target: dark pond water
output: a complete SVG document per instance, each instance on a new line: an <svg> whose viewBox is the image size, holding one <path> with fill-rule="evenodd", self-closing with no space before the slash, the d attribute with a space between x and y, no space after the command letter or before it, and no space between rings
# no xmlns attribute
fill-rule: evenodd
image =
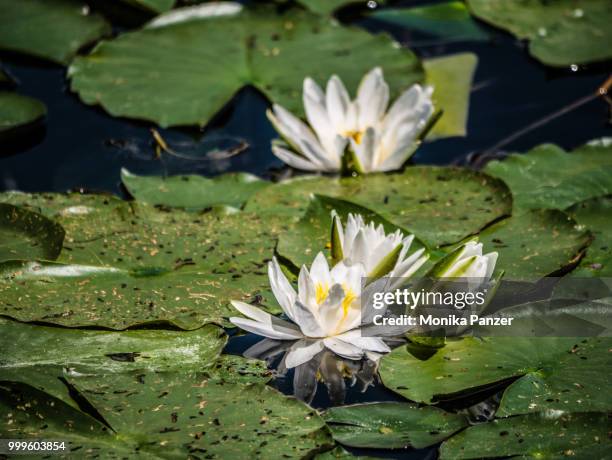
<svg viewBox="0 0 612 460"><path fill-rule="evenodd" d="M246 171L266 177L276 177L283 164L271 154L269 144L275 133L265 116L267 102L260 93L250 88L243 89L204 132L194 129L159 130L166 141L187 152L191 158L179 158L166 155L156 158L149 124L111 117L101 109L84 105L70 92L63 68L9 55L0 55L3 65L17 79L19 92L42 100L49 107L46 125L29 136L25 144L0 146L0 190L63 191L74 189L111 192L126 197L120 183L119 173L122 166L137 174L167 174L194 173L210 176L229 171ZM550 70L528 57L524 46L509 35L485 26L492 39L485 42L451 42L362 19L362 10L345 10L339 16L344 20L357 23L373 31L385 30L423 57L433 57L464 51L477 53L479 60L472 93L467 137L446 139L424 144L414 156L414 162L420 164L468 163L470 158L487 151L508 137L548 116L559 112L593 93L607 78L611 66L600 65L589 68ZM504 151L524 151L540 143L553 142L569 150L593 138L612 135L608 126L609 109L604 99L596 98L503 145ZM346 403L370 401L398 401L402 399L380 385L375 385L362 394L356 387L347 389ZM436 458L436 447L419 450L384 451L351 450L357 454L396 458ZM249 334L232 337L227 347L227 353L239 354L258 341L259 337ZM233 147L244 141L249 147L238 155L219 159L212 152ZM329 407L331 402L325 388L321 384L312 403L317 408ZM292 393L292 372L272 383L282 391Z"/></svg>

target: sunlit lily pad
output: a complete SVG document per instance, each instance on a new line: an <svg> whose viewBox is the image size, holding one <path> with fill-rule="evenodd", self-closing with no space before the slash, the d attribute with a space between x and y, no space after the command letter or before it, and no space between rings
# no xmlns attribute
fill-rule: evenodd
<svg viewBox="0 0 612 460"><path fill-rule="evenodd" d="M612 31L609 26L612 21L612 6L608 0L590 0L586 2L576 2L572 0L559 0L552 2L541 0L468 0L469 7L475 16L496 26L509 31L521 39L529 39L529 52L537 59L546 64L554 66L562 66L606 60L612 58L612 51L609 44L612 39Z"/></svg>
<svg viewBox="0 0 612 460"><path fill-rule="evenodd" d="M263 213L267 209L288 217L299 218L309 205L308 198L313 192L342 199L374 211L393 224L410 232L432 247L455 242L468 235L476 233L487 224L511 212L511 199L505 184L482 173L456 168L420 166L407 168L404 172L396 174L376 174L355 178L336 179L323 177L290 181L269 187L255 194L247 203L245 210Z"/></svg>
<svg viewBox="0 0 612 460"><path fill-rule="evenodd" d="M60 225L40 214L23 208L0 202L0 262L16 259L39 259L54 260L59 256L64 238L65 232Z"/></svg>
<svg viewBox="0 0 612 460"><path fill-rule="evenodd" d="M612 193L612 145L585 145L568 153L554 145L546 144L537 147L524 154L513 154L503 160L489 162L484 170L489 174L505 181L513 192L514 209L533 209L544 208L565 209L573 204L587 199Z"/></svg>
<svg viewBox="0 0 612 460"><path fill-rule="evenodd" d="M49 60L61 64L67 64L80 48L97 40L111 32L111 26L101 16L89 13L89 8L84 3L77 0L0 0L0 49L18 52Z"/></svg>
<svg viewBox="0 0 612 460"><path fill-rule="evenodd" d="M479 234L479 238L487 251L496 250L499 254L497 268L505 271L505 278L512 280L531 280L548 275L561 273L577 262L582 250L590 243L591 236L589 232L575 223L567 214L556 210L533 210L524 213L511 216L489 227Z"/></svg>
<svg viewBox="0 0 612 460"><path fill-rule="evenodd" d="M609 418L606 414L588 413L577 413L573 414L551 415L537 414L501 419L471 427L443 443L440 449L440 458L444 460L473 459L509 457L516 458L576 458L603 459L609 455L609 433L612 426Z"/></svg>
<svg viewBox="0 0 612 460"><path fill-rule="evenodd" d="M47 112L46 106L40 101L30 97L7 91L0 91L0 139L10 134L10 132L18 128L35 122L43 118Z"/></svg>
<svg viewBox="0 0 612 460"><path fill-rule="evenodd" d="M467 425L467 419L461 415L449 413L431 406L423 407L407 403L388 402L390 403L381 403L361 404L328 409L324 416L335 440L345 445L354 447L392 449L408 447L423 448L440 442Z"/></svg>
<svg viewBox="0 0 612 460"><path fill-rule="evenodd" d="M266 263L272 257L278 233L286 227L276 219L244 213L227 215L160 210L143 204L134 205L108 196L46 194L42 195L4 194L5 200L28 204L60 222L67 232L63 250L57 264L17 263L3 267L0 279L0 310L3 314L25 321L37 320L65 325L97 325L117 329L144 322L169 322L186 329L194 329L206 322L219 322L233 311L228 303L230 299L265 302L270 299Z"/></svg>
<svg viewBox="0 0 612 460"><path fill-rule="evenodd" d="M498 413L504 416L549 410L576 411L607 411L612 407L606 391L610 369L609 351L612 341L608 338L594 338L582 340L575 338L547 338L491 337L482 339L468 338L450 341L425 362L416 358L404 347L398 348L382 359L380 372L385 386L411 400L429 403L437 400L448 399L461 393L472 392L487 386L510 379L516 379L504 393Z"/></svg>
<svg viewBox="0 0 612 460"><path fill-rule="evenodd" d="M488 35L471 17L465 3L457 1L446 2L408 8L400 8L396 9L390 8L383 9L372 14L371 17L379 21L404 28L409 31L413 30L431 35L445 41L482 41L488 39Z"/></svg>
<svg viewBox="0 0 612 460"><path fill-rule="evenodd" d="M336 72L353 92L363 74L374 66L382 65L387 80L395 94L424 77L419 61L410 51L399 47L387 36L371 34L363 30L343 26L305 11L292 10L282 15L271 14L269 10L245 10L239 14L190 20L166 26L150 27L127 33L97 46L90 55L75 60L69 70L72 88L87 104L100 104L112 115L152 120L162 126L191 125L204 125L245 85L252 84L270 99L297 113L302 111L301 88L304 77L309 75L322 83Z"/></svg>
<svg viewBox="0 0 612 460"><path fill-rule="evenodd" d="M596 198L572 205L567 211L578 223L585 226L592 233L594 240L589 246L586 251L586 256L582 259L579 267L571 273L575 276L587 276L612 277L612 198L608 196Z"/></svg>
<svg viewBox="0 0 612 460"><path fill-rule="evenodd" d="M140 372L203 371L208 368L216 373L216 361L226 341L226 336L220 327L209 325L195 331L139 330L120 332L99 331L36 326L0 319L0 340L3 356L0 360L0 380L26 383L77 407L61 379L71 376L109 374Z"/></svg>
<svg viewBox="0 0 612 460"><path fill-rule="evenodd" d="M466 136L467 130L469 104L472 82L478 60L477 56L472 53L460 53L453 55L429 59L423 61L426 74L426 83L434 87L433 99L436 109L443 111L441 118L436 123L427 138L431 140L438 138L457 136Z"/></svg>
<svg viewBox="0 0 612 460"><path fill-rule="evenodd" d="M230 173L210 179L198 175L176 176L165 178L157 176L138 176L124 169L121 173L122 181L132 196L140 202L151 204L185 208L191 210L204 209L216 205L225 205L240 208L245 201L254 193L270 184L270 183L248 173Z"/></svg>

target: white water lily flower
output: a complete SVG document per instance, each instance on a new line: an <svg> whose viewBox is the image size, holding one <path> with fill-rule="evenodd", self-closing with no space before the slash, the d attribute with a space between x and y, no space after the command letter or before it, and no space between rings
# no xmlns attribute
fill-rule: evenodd
<svg viewBox="0 0 612 460"><path fill-rule="evenodd" d="M432 275L437 278L457 279L455 278L477 279L487 281L490 279L494 271L498 255L498 252L492 252L482 255L483 244L475 241L469 241L444 258L433 270Z"/></svg>
<svg viewBox="0 0 612 460"><path fill-rule="evenodd" d="M348 214L345 230L338 215L332 211L332 232L331 251L334 262L343 260L347 264L359 263L363 265L368 278L377 279L383 276L388 276L394 278L407 278L414 274L429 258L423 247L407 257L408 252L414 239L414 235L405 236L402 232L398 230L387 235L381 223L376 227L373 221L366 225L361 215Z"/></svg>
<svg viewBox="0 0 612 460"><path fill-rule="evenodd" d="M389 89L380 67L376 67L364 76L358 88L357 98L352 102L342 81L335 75L329 79L325 92L310 78L305 78L303 86L303 102L308 125L276 103L266 114L286 142L274 142L272 149L275 155L290 166L307 171L336 172L341 171L344 154L350 151L353 167L360 172L390 171L400 168L418 147L420 136L434 111L431 95L434 89L416 84L407 90L387 109L389 101Z"/></svg>
<svg viewBox="0 0 612 460"><path fill-rule="evenodd" d="M364 266L359 262L349 266L341 262L330 269L323 253L318 253L309 271L304 265L299 273L297 293L286 278L275 258L269 264L268 272L272 290L285 314L293 323L273 316L260 309L243 302L232 301L232 305L247 318L233 317L229 319L233 324L247 331L277 340L299 340L286 356L285 361L287 368L293 368L308 361L326 348L343 357L350 359L359 359L371 353L385 353L391 351L381 338L362 336L360 329L362 314L361 302L362 278L366 275Z"/></svg>

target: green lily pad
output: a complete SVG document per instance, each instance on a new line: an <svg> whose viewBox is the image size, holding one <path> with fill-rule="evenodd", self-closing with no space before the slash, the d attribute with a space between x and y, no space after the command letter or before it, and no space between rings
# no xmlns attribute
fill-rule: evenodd
<svg viewBox="0 0 612 460"><path fill-rule="evenodd" d="M210 179L198 175L176 176L165 178L157 176L138 176L124 169L121 173L122 182L132 196L140 202L156 205L161 205L173 207L180 207L192 210L204 209L216 205L225 205L240 208L251 195L262 188L267 187L270 183L248 173L230 173Z"/></svg>
<svg viewBox="0 0 612 460"><path fill-rule="evenodd" d="M462 415L452 414L431 406L423 407L407 403L390 402L362 404L332 408L323 415L335 440L345 445L354 447L392 449L409 447L423 448L437 443L447 438L467 425L467 419Z"/></svg>
<svg viewBox="0 0 612 460"><path fill-rule="evenodd" d="M0 0L0 49L23 53L55 62L61 64L68 64L73 56L85 45L92 43L111 32L111 26L99 15L89 13L89 8L83 3L77 0Z"/></svg>
<svg viewBox="0 0 612 460"><path fill-rule="evenodd" d="M469 107L469 101L472 83L478 60L477 56L472 53L460 53L452 55L424 60L423 64L426 74L426 83L434 87L433 99L435 107L443 111L441 118L436 123L427 137L431 140L439 138L467 135L467 126Z"/></svg>
<svg viewBox="0 0 612 460"><path fill-rule="evenodd" d="M297 400L286 397L265 384L241 384L222 382L184 374L149 374L142 375L141 383L129 375L119 374L113 381L103 378L89 377L75 378L70 381L96 409L115 431L127 437L145 440L146 451L162 457L182 457L186 451L198 452L203 449L214 458L239 458L248 457L275 458L281 451L284 458L302 458L331 445L331 440L323 421L315 411ZM118 394L117 389L124 390Z"/></svg>
<svg viewBox="0 0 612 460"><path fill-rule="evenodd" d="M466 169L445 167L420 166L407 168L404 172L393 174L374 174L356 178L332 178L322 177L282 182L256 193L246 204L245 210L262 213L272 209L275 215L282 215L287 220L293 216L295 221L300 217L309 205L308 197L315 192L341 199L374 211L389 222L414 234L429 246L434 247L455 242L469 235L476 233L490 222L510 213L511 205L510 195L504 183L484 174Z"/></svg>
<svg viewBox="0 0 612 460"><path fill-rule="evenodd" d="M17 259L40 259L53 260L57 258L61 251L65 233L60 225L42 215L23 208L0 202L0 262Z"/></svg>
<svg viewBox="0 0 612 460"><path fill-rule="evenodd" d="M185 329L195 329L207 322L219 322L234 313L229 300L259 301L265 304L272 299L265 264L273 256L277 235L287 227L274 217L243 213L224 215L163 210L139 203L128 203L112 197L97 195L68 195L52 194L32 195L13 193L2 195L6 201L27 204L61 223L66 232L63 250L56 264L42 264L35 262L19 262L0 268L0 310L3 314L24 321L41 321L70 326L94 325L123 330L133 324L152 322L168 322ZM280 311L275 302L270 302L269 311Z"/></svg>
<svg viewBox="0 0 612 460"><path fill-rule="evenodd" d="M317 454L314 458L316 460L331 460L340 459L344 460L348 459L353 460L381 460L377 457L365 456L356 456L349 452L341 446L335 448L326 452Z"/></svg>
<svg viewBox="0 0 612 460"><path fill-rule="evenodd" d="M129 4L140 7L155 13L162 13L172 9L176 2L176 0L122 0Z"/></svg>
<svg viewBox="0 0 612 460"><path fill-rule="evenodd" d="M535 414L496 420L471 427L443 443L440 449L440 459L473 459L509 457L534 458L606 458L609 454L609 432L612 427L607 414L587 413L553 415Z"/></svg>
<svg viewBox="0 0 612 460"><path fill-rule="evenodd" d="M273 101L299 114L302 110L301 88L304 77L309 75L322 83L335 73L339 75L351 91L355 90L362 76L374 66L381 65L394 94L422 79L423 75L419 60L409 51L396 46L388 36L371 34L355 28L345 27L305 11L292 10L280 16L267 9L245 10L236 15L202 18L159 27L148 27L138 31L126 33L113 40L100 43L89 56L77 58L70 67L71 86L87 104L100 104L112 115L150 120L164 127L182 125L204 125L245 85L252 84Z"/></svg>
<svg viewBox="0 0 612 460"><path fill-rule="evenodd" d="M555 145L545 144L535 148L525 154L514 154L501 161L493 161L487 164L485 172L506 182L512 191L515 209L564 209L575 203L591 198L612 193L612 146L596 145L586 145L567 153Z"/></svg>
<svg viewBox="0 0 612 460"><path fill-rule="evenodd" d="M587 2L576 2L572 0L560 0L553 2L542 0L468 0L469 8L475 16L495 26L509 31L521 39L529 39L529 51L535 58L548 65L561 67L573 64L579 64L610 59L612 55L609 45L612 35L609 25L612 20L612 7L607 0L591 0Z"/></svg>
<svg viewBox="0 0 612 460"><path fill-rule="evenodd" d="M586 251L586 256L582 259L579 267L571 273L574 276L583 276L612 277L612 235L610 231L612 227L612 198L608 196L591 199L574 205L567 210L568 214L574 218L580 225L584 225L594 236L594 240Z"/></svg>
<svg viewBox="0 0 612 460"><path fill-rule="evenodd" d="M511 216L487 228L479 234L479 239L483 244L486 251L497 251L499 255L496 267L505 272L505 278L512 280L531 280L562 271L566 269L576 262L582 251L589 243L591 239L590 233L578 225L565 213L555 210L534 210Z"/></svg>
<svg viewBox="0 0 612 460"><path fill-rule="evenodd" d="M380 374L386 387L414 401L430 403L437 400L448 399L466 392L473 392L499 382L516 379L505 391L497 414L505 416L549 410L559 410L570 412L606 411L612 408L606 391L610 369L609 351L612 341L608 338L594 338L582 340L578 338L552 338L491 337L482 339L466 338L449 342L426 361L416 358L404 347L397 348L381 360Z"/></svg>
<svg viewBox="0 0 612 460"><path fill-rule="evenodd" d="M78 408L69 394L67 387L60 379L73 375L90 375L140 372L202 371L209 367L216 374L216 365L228 368L227 364L215 362L226 342L226 336L220 327L209 325L195 331L183 332L160 330L137 330L121 332L98 331L37 326L0 319L0 343L4 354L0 361L0 381L8 381L26 383Z"/></svg>
<svg viewBox="0 0 612 460"><path fill-rule="evenodd" d="M278 241L277 252L284 258L291 261L297 269L305 264L310 265L318 252L328 253L330 245L331 231L331 212L335 211L345 223L349 213L362 215L365 221L383 225L386 233L391 233L402 229L397 227L370 210L343 200L317 195L311 201L310 205L300 221L287 231L281 234ZM425 246L416 238L411 245L409 254Z"/></svg>
<svg viewBox="0 0 612 460"><path fill-rule="evenodd" d="M35 122L46 116L47 110L45 105L39 100L12 92L0 91L0 139L15 129Z"/></svg>
<svg viewBox="0 0 612 460"><path fill-rule="evenodd" d="M449 1L430 5L397 9L389 8L374 12L371 17L381 22L401 27L410 31L414 30L438 37L447 41L483 41L489 38L488 34L473 20L465 4L460 1Z"/></svg>

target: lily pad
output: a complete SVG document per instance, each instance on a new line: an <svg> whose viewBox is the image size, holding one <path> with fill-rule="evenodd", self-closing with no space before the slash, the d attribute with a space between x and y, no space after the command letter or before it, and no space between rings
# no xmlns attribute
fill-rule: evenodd
<svg viewBox="0 0 612 460"><path fill-rule="evenodd" d="M76 375L91 375L139 372L202 371L208 368L216 373L216 366L229 367L216 361L226 341L226 336L220 327L209 325L195 331L139 330L120 332L98 331L36 326L0 319L0 340L3 356L0 360L0 380L26 383L78 408L61 379Z"/></svg>
<svg viewBox="0 0 612 460"><path fill-rule="evenodd" d="M608 196L596 198L575 204L567 210L568 214L574 218L578 223L585 226L594 236L594 240L587 249L586 256L582 259L579 267L571 273L574 276L583 276L612 277L612 234L610 230L612 227L612 198Z"/></svg>
<svg viewBox="0 0 612 460"><path fill-rule="evenodd" d="M60 225L42 215L23 208L0 202L0 262L16 259L38 259L55 260L60 254L65 233Z"/></svg>
<svg viewBox="0 0 612 460"><path fill-rule="evenodd" d="M185 374L158 374L150 373L142 376L141 383L129 375L119 374L114 380L92 377L75 378L70 381L96 409L115 431L127 437L145 440L143 447L147 452L164 457L182 457L185 451L199 452L217 458L239 458L248 457L275 458L281 451L284 458L302 458L331 445L331 440L323 421L315 411L299 401L285 396L265 384L240 384L223 382Z"/></svg>
<svg viewBox="0 0 612 460"><path fill-rule="evenodd" d="M591 242L591 234L564 213L556 210L534 210L524 213L511 216L489 227L480 233L479 239L483 244L486 251L497 251L499 255L496 267L505 272L505 278L512 280L533 280L548 275L559 273L571 267L581 255L581 251Z"/></svg>
<svg viewBox="0 0 612 460"><path fill-rule="evenodd" d="M610 369L609 351L612 341L608 338L594 338L581 340L577 338L552 338L491 337L483 339L466 338L449 342L426 361L416 358L404 347L397 348L381 360L380 374L386 387L414 401L429 403L454 397L460 394L474 392L496 383L516 379L505 391L497 414L505 416L550 410L559 410L569 412L607 411L612 407L606 391Z"/></svg>
<svg viewBox="0 0 612 460"><path fill-rule="evenodd" d="M529 53L545 64L553 66L564 66L604 60L612 58L612 53L609 44L612 39L612 32L609 25L612 20L612 6L608 0L593 0L578 3L572 0L559 0L552 2L541 0L468 0L469 8L475 16L495 26L509 31L521 39L529 39Z"/></svg>
<svg viewBox="0 0 612 460"><path fill-rule="evenodd" d="M233 312L228 300L260 301L264 303L271 298L266 268L267 261L272 257L278 234L287 227L270 216L264 218L250 213L224 215L161 210L142 204L127 203L112 197L97 195L64 195L56 194L30 195L17 193L4 195L5 200L21 204L26 203L60 222L67 232L63 250L56 265L25 261L2 267L0 278L0 311L4 314L23 321L41 321L70 326L94 325L123 330L133 324L152 322L168 322L185 329L197 328L206 322L220 322ZM278 311L278 306L273 306L269 311Z"/></svg>
<svg viewBox="0 0 612 460"><path fill-rule="evenodd" d="M609 454L609 432L612 427L609 418L606 414L588 413L553 415L535 414L496 420L471 427L443 443L440 449L440 459L473 459L509 457L532 458L606 458Z"/></svg>
<svg viewBox="0 0 612 460"><path fill-rule="evenodd" d="M267 187L270 183L248 173L230 173L210 179L198 175L176 176L165 178L157 176L138 176L124 169L121 172L122 181L130 194L140 202L156 205L185 208L189 210L201 210L217 205L225 205L240 208L251 195L262 188Z"/></svg>
<svg viewBox="0 0 612 460"><path fill-rule="evenodd" d="M315 192L341 199L374 211L389 222L414 234L429 246L434 247L455 242L469 235L477 233L489 223L509 213L511 209L511 197L504 183L485 174L465 169L445 167L419 166L407 168L404 172L393 174L374 174L356 178L332 178L322 177L289 181L269 187L253 195L245 207L246 210L263 213L270 209L287 219L293 216L296 221L309 205L308 197Z"/></svg>
<svg viewBox="0 0 612 460"><path fill-rule="evenodd" d="M161 27L151 27L121 35L117 39L100 43L89 56L77 58L70 67L71 86L87 104L100 104L112 115L150 120L164 127L182 125L204 125L245 85L253 85L273 101L297 113L302 111L301 88L304 77L309 75L322 83L335 73L339 75L351 91L355 90L363 74L378 64L383 67L386 79L395 94L423 78L421 66L414 54L397 46L388 36L371 34L363 30L343 26L305 11L291 10L282 15L270 14L270 9L256 9L234 15L195 19Z"/></svg>
<svg viewBox="0 0 612 460"><path fill-rule="evenodd" d="M335 440L345 445L353 447L391 449L408 447L423 448L437 443L447 438L467 425L467 419L462 415L452 414L431 406L422 407L407 403L388 402L390 403L373 403L339 407L330 409L323 415Z"/></svg>
<svg viewBox="0 0 612 460"><path fill-rule="evenodd" d="M61 64L68 64L73 56L85 45L92 43L111 32L111 26L99 15L89 13L89 8L83 3L77 0L0 0L0 49L23 53L55 62Z"/></svg>
<svg viewBox="0 0 612 460"><path fill-rule="evenodd" d="M12 131L18 128L35 122L46 116L47 110L45 105L39 100L12 92L0 91L0 139L6 136Z"/></svg>
<svg viewBox="0 0 612 460"><path fill-rule="evenodd" d="M427 137L430 140L447 137L467 135L467 126L469 107L469 101L472 83L478 60L477 56L472 53L460 53L452 55L424 60L423 64L426 74L426 83L434 87L433 99L435 107L443 111L441 118L436 123Z"/></svg>
<svg viewBox="0 0 612 460"><path fill-rule="evenodd" d="M365 221L383 225L386 233L391 233L402 229L397 227L370 210L343 200L317 195L311 201L310 205L300 221L287 231L280 235L276 251L284 258L291 261L297 269L305 264L310 265L318 252L327 253L330 247L331 227L331 212L335 210L344 222L349 213L362 215ZM425 246L417 239L411 245L409 254Z"/></svg>
<svg viewBox="0 0 612 460"><path fill-rule="evenodd" d="M377 457L365 456L356 456L349 452L341 446L339 446L331 450L318 454L313 458L316 460L332 460L339 459L344 460L348 459L353 460L381 460Z"/></svg>
<svg viewBox="0 0 612 460"><path fill-rule="evenodd" d="M171 9L175 4L177 0L122 0L127 3L135 6L140 7L155 13L162 13Z"/></svg>
<svg viewBox="0 0 612 460"><path fill-rule="evenodd" d="M537 147L524 154L514 154L501 161L493 161L487 164L485 172L506 182L512 191L515 209L564 209L580 201L612 193L612 146L598 145L585 145L569 153L554 145L546 144Z"/></svg>
<svg viewBox="0 0 612 460"><path fill-rule="evenodd" d="M373 13L370 17L379 21L404 28L410 31L415 30L448 41L483 41L489 38L488 34L473 20L465 4L460 1L450 1L436 4L407 8L387 8Z"/></svg>

